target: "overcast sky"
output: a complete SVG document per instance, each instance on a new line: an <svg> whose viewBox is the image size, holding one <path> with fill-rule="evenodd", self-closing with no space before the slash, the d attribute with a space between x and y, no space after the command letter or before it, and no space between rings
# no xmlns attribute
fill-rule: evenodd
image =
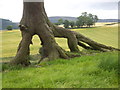
<svg viewBox="0 0 120 90"><path fill-rule="evenodd" d="M48 16L69 16L76 17L80 16L82 12L86 12L91 13L98 16L101 19L117 19L118 17L118 1L120 0L44 0L45 6L46 11ZM23 6L23 0L0 0L0 18L1 18L9 19L15 22L19 22L22 16Z"/></svg>

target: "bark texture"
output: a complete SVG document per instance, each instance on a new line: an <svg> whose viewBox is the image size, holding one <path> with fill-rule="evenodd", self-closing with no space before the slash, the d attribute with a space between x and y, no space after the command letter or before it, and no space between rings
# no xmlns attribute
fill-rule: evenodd
<svg viewBox="0 0 120 90"><path fill-rule="evenodd" d="M11 61L12 64L21 64L26 66L30 64L29 59L28 61L29 52L30 48L29 50L29 45L32 44L32 39L33 35L38 35L42 43L42 46L43 52L41 60L52 60L62 57L60 58L65 58L65 59L69 58L62 48L59 46L58 45L55 40L53 33L51 29L48 25L46 19L47 18L45 12L44 7L44 3L42 2L24 2L24 7L23 16L20 23L20 28L22 35L22 39L18 47L18 50L16 55L14 59L14 60Z"/></svg>
<svg viewBox="0 0 120 90"><path fill-rule="evenodd" d="M70 49L71 52L79 52L78 45L86 49L88 49L104 51L118 50L120 50L109 46L108 46L98 43L78 33L70 30L59 27L56 26L51 23L48 18L44 8L44 3L42 2L24 2L24 7L23 16L22 18L19 26L21 31L22 37L22 39L18 47L18 49L17 53L15 57L11 62L11 64L19 64L24 65L26 66L30 64L30 62L28 58L30 53L30 49L29 48L30 44L32 44L32 39L33 35L38 35L42 43L42 47L41 52L42 50L41 59L39 62L40 63L41 61L48 60L46 61L53 60L58 58L62 58L67 59L72 56L65 53L65 52L56 42L54 37L67 38L68 45ZM88 46L87 47L84 43L88 44Z"/></svg>

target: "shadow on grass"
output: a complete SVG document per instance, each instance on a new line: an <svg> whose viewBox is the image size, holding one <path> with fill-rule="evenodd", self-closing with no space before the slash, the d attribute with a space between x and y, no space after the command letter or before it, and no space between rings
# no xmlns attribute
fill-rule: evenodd
<svg viewBox="0 0 120 90"><path fill-rule="evenodd" d="M15 57L3 57L1 58L0 59L0 67L2 67L2 69L0 69L0 72L4 72L14 70L20 70L24 68L26 68L20 65L12 66L8 63ZM37 62L38 64L38 59L39 61L41 57L40 54L34 54L36 55L31 55L30 54L29 59L31 63L32 64L28 67L31 67L35 65Z"/></svg>
<svg viewBox="0 0 120 90"><path fill-rule="evenodd" d="M0 57L0 63L6 63L11 61L9 60L11 60L15 57ZM33 61L37 60L41 58L40 54L34 54L36 55L31 55L29 56L29 60Z"/></svg>

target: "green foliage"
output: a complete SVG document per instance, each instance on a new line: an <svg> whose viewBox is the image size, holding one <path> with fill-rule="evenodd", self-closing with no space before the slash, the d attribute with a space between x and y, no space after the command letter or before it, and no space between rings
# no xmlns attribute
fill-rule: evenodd
<svg viewBox="0 0 120 90"><path fill-rule="evenodd" d="M85 21L83 17L81 16L77 18L79 20L76 21L76 25L78 28L84 26Z"/></svg>
<svg viewBox="0 0 120 90"><path fill-rule="evenodd" d="M89 27L94 24L94 22L92 18L88 17L86 23L87 26Z"/></svg>
<svg viewBox="0 0 120 90"><path fill-rule="evenodd" d="M54 23L55 25L59 25L59 23Z"/></svg>
<svg viewBox="0 0 120 90"><path fill-rule="evenodd" d="M70 22L67 20L64 21L64 26L65 28L69 28Z"/></svg>
<svg viewBox="0 0 120 90"><path fill-rule="evenodd" d="M97 15L94 15L93 17L94 23L98 21L99 20Z"/></svg>
<svg viewBox="0 0 120 90"><path fill-rule="evenodd" d="M62 23L64 22L63 19L59 19L58 21L58 25L64 24Z"/></svg>
<svg viewBox="0 0 120 90"><path fill-rule="evenodd" d="M98 19L97 15L93 15L90 13L89 15L87 12L83 12L81 16L78 17L76 22L72 21L65 20L64 23L62 19L59 19L57 23L55 24L59 25L64 24L65 29L66 28L69 28L70 25L72 29L73 28L76 26L77 26L77 28L85 26L89 27L93 25L95 25L95 24L98 20Z"/></svg>
<svg viewBox="0 0 120 90"><path fill-rule="evenodd" d="M5 28L8 30L12 30L14 28L12 27L14 26L10 25Z"/></svg>
<svg viewBox="0 0 120 90"><path fill-rule="evenodd" d="M71 28L74 28L75 24L74 20L73 22L72 20L70 23Z"/></svg>
<svg viewBox="0 0 120 90"><path fill-rule="evenodd" d="M77 27L87 26L90 27L90 26L96 24L94 23L98 21L98 17L96 15L88 14L86 13L88 12L83 12L82 15L77 18L78 20L76 22Z"/></svg>

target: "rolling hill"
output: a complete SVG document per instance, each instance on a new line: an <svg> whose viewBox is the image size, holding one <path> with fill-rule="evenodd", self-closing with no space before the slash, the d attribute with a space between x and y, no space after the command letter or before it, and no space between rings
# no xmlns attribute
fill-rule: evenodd
<svg viewBox="0 0 120 90"><path fill-rule="evenodd" d="M7 26L12 25L13 27L13 29L18 29L19 27L18 28L18 23L13 22L7 19L4 19L0 18L0 30L6 30Z"/></svg>
<svg viewBox="0 0 120 90"><path fill-rule="evenodd" d="M13 22L7 19L4 19L0 18L0 30L6 30L6 27L10 25L14 26L13 27L13 29L18 29L19 27L18 26L19 22L15 23L17 22ZM76 21L77 19L77 17L73 17L61 16L52 16L54 17L49 17L49 20L53 23L57 23L59 19L67 20L70 21ZM118 22L118 19L99 19L98 22Z"/></svg>
<svg viewBox="0 0 120 90"><path fill-rule="evenodd" d="M76 21L77 19L77 17L73 17L61 16L55 16L53 17L49 17L49 20L53 23L57 23L59 19L61 19L71 21ZM118 19L99 19L98 22L118 22Z"/></svg>

